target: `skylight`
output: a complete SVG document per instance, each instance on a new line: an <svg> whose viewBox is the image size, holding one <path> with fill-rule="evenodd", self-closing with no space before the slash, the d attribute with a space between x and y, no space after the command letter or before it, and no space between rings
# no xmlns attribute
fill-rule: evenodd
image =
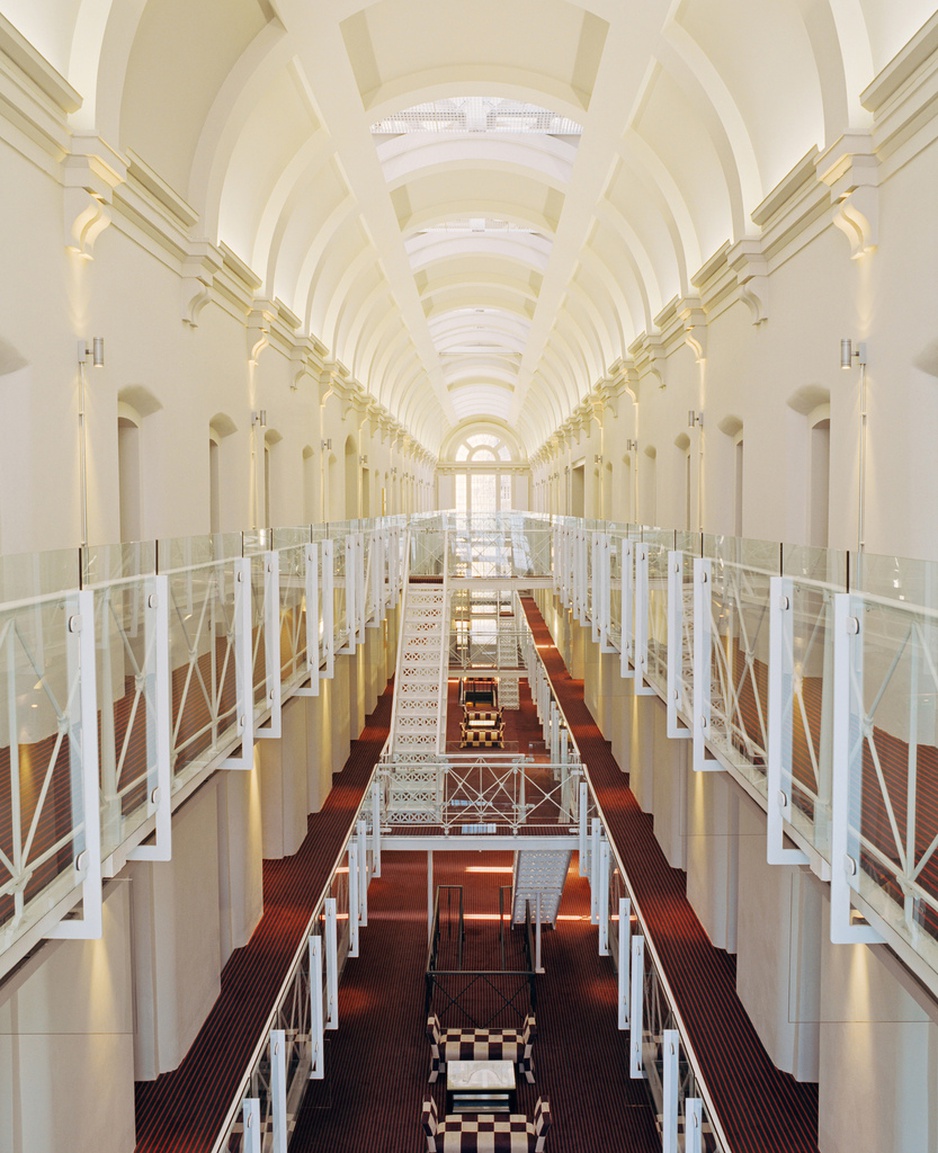
<svg viewBox="0 0 938 1153"><path fill-rule="evenodd" d="M537 105L502 98L467 96L439 100L413 106L372 125L371 130L374 135L395 135L424 132L449 133L533 133L545 135L579 136L583 128L574 121Z"/></svg>

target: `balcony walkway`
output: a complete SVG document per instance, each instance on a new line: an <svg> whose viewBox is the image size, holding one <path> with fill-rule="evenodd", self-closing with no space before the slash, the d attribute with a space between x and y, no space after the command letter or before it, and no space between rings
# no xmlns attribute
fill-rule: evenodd
<svg viewBox="0 0 938 1153"><path fill-rule="evenodd" d="M686 874L669 866L653 832L653 819L642 811L584 702L583 682L571 678L556 647L540 647L540 654L587 768L613 840L656 947L699 1062L703 1078L733 1153L818 1153L818 1089L815 1083L802 1083L775 1068L766 1053L736 993L734 959L712 946L686 897ZM523 606L538 646L553 646L553 640L533 598L523 597Z"/></svg>
<svg viewBox="0 0 938 1153"><path fill-rule="evenodd" d="M282 860L263 861L264 913L248 944L234 952L222 971L220 995L180 1066L151 1082L138 1082L136 1097L137 1153L200 1153L212 1149L309 921L332 871L389 730L392 688L388 686L358 739L352 742L351 753L320 812L309 816L307 836L297 854Z"/></svg>

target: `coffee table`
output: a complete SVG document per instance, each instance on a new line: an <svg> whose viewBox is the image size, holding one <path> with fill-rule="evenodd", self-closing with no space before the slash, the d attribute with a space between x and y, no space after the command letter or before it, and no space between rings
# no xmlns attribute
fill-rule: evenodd
<svg viewBox="0 0 938 1153"><path fill-rule="evenodd" d="M515 1106L516 1087L514 1062L505 1060L468 1060L447 1062L447 1112L458 1113L511 1113Z"/></svg>

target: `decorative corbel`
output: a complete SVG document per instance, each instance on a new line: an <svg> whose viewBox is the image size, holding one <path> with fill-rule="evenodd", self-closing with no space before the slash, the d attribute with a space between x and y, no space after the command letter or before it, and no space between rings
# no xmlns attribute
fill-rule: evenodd
<svg viewBox="0 0 938 1153"><path fill-rule="evenodd" d="M114 188L126 181L127 161L95 134L75 134L72 151L63 161L64 238L66 249L85 259L92 259L95 241L111 222L110 206Z"/></svg>
<svg viewBox="0 0 938 1153"><path fill-rule="evenodd" d="M246 332L247 338L248 359L249 365L256 366L261 353L269 344L271 326L276 316L276 307L271 301L259 301L248 315Z"/></svg>
<svg viewBox="0 0 938 1153"><path fill-rule="evenodd" d="M667 388L666 371L666 359L664 341L659 333L646 333L641 335L629 348L638 376L647 375L653 378L658 388L663 389Z"/></svg>
<svg viewBox="0 0 938 1153"><path fill-rule="evenodd" d="M750 311L752 325L758 326L768 319L768 291L769 287L767 262L763 252L761 239L750 237L739 240L727 252L727 262L735 272L740 299L746 304Z"/></svg>
<svg viewBox="0 0 938 1153"><path fill-rule="evenodd" d="M698 297L685 297L678 304L677 314L684 327L684 339L694 353L696 362L700 363L707 358L707 339L708 335L707 316Z"/></svg>
<svg viewBox="0 0 938 1153"><path fill-rule="evenodd" d="M878 244L879 188L879 162L870 135L863 133L847 133L816 160L816 167L819 178L831 189L833 215L832 222L848 238L851 259L857 259L875 250Z"/></svg>
<svg viewBox="0 0 938 1153"><path fill-rule="evenodd" d="M215 275L223 265L223 257L212 245L205 241L198 243L183 261L181 288L181 319L188 327L197 328L199 315L210 299Z"/></svg>

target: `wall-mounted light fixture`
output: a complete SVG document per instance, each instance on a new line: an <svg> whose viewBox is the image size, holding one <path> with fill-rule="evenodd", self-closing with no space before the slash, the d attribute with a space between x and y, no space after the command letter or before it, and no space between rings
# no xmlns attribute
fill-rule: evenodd
<svg viewBox="0 0 938 1153"><path fill-rule="evenodd" d="M594 464L603 464L603 454L594 454Z"/></svg>
<svg viewBox="0 0 938 1153"><path fill-rule="evenodd" d="M89 346L87 339L78 340L78 358L79 364L86 364L90 356L92 366L98 368L103 367L105 363L104 348L104 337L93 337Z"/></svg>
<svg viewBox="0 0 938 1153"><path fill-rule="evenodd" d="M368 462L368 458L367 454L361 454L360 458L360 462L362 466L367 466Z"/></svg>
<svg viewBox="0 0 938 1153"><path fill-rule="evenodd" d="M398 474L398 470L396 466L391 468L390 475L392 478L396 478Z"/></svg>
<svg viewBox="0 0 938 1153"><path fill-rule="evenodd" d="M851 339L847 338L840 340L840 366L842 370L850 369L856 364L862 366L867 365L867 351L865 342L858 342L855 347Z"/></svg>
<svg viewBox="0 0 938 1153"><path fill-rule="evenodd" d="M687 421L688 427L692 427L696 426L703 427L704 421L704 416L703 411L688 410Z"/></svg>
<svg viewBox="0 0 938 1153"><path fill-rule="evenodd" d="M332 451L332 442L331 438L321 440L321 447L322 451Z"/></svg>
<svg viewBox="0 0 938 1153"><path fill-rule="evenodd" d="M267 428L267 414L266 409L252 410L252 426L258 426L262 428Z"/></svg>
<svg viewBox="0 0 938 1153"><path fill-rule="evenodd" d="M638 446L637 440L633 439L627 439L625 443L625 449L629 452L633 452L637 450Z"/></svg>

